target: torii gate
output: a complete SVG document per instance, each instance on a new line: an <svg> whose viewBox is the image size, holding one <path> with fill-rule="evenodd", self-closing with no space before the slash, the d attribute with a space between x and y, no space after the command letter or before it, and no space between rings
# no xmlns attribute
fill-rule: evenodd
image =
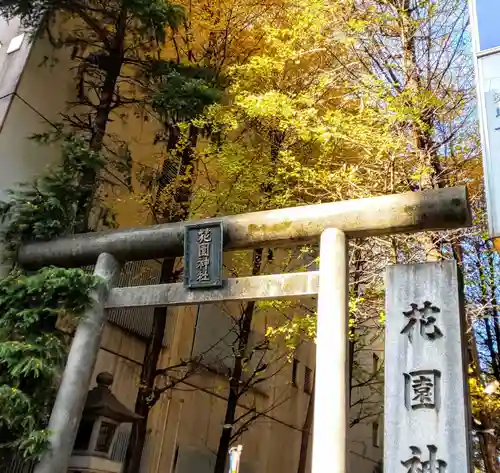
<svg viewBox="0 0 500 473"><path fill-rule="evenodd" d="M466 187L450 188L250 213L203 220L196 223L222 222L224 235L224 250L237 250L264 247L288 247L320 241L320 268L318 272L293 273L226 279L221 288L192 291L181 283L113 289L122 264L127 261L183 256L185 226L197 222L184 222L121 230L76 235L47 242L29 244L21 248L18 257L20 264L26 267L49 265L72 267L95 264L94 274L104 279L105 283L92 294L93 305L86 313L76 330L49 424L51 432L50 450L35 469L35 473L66 473L91 378L99 349L108 308L199 304L233 300L279 299L318 295L318 321L316 351L315 417L313 434L312 473L321 473L327 465L335 464L335 473L345 473L347 444L348 356L348 273L347 238L467 227L471 222Z"/></svg>

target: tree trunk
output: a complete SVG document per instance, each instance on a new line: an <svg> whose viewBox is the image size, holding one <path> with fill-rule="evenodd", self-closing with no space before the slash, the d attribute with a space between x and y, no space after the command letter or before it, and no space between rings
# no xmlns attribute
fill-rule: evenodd
<svg viewBox="0 0 500 473"><path fill-rule="evenodd" d="M240 326L238 343L233 370L229 379L229 391L224 421L218 447L215 465L214 469L214 473L225 473L228 453L230 446L238 401L241 394L241 389L243 369L243 361L247 348L251 330L255 301L251 301L246 305L239 323ZM252 262L252 277L260 274L261 268L263 249L257 249L253 251Z"/></svg>
<svg viewBox="0 0 500 473"><path fill-rule="evenodd" d="M111 52L109 58L109 67L106 73L102 88L98 107L93 126L94 129L91 137L89 146L92 150L97 151L101 150L106 131L107 123L113 102L116 85L121 72L121 70L123 59L120 49L116 49Z"/></svg>
<svg viewBox="0 0 500 473"><path fill-rule="evenodd" d="M151 396L154 390L157 366L161 354L162 344L166 326L167 307L154 308L154 317L151 337L148 342L140 379L140 386L135 406L135 413L144 417L139 421L133 424L131 435L128 446L123 473L138 473L147 434L147 424L150 411L157 399ZM190 125L189 136L189 144L182 152L180 170L181 174L188 173L187 180L182 188L174 197L173 201L175 205L180 204L180 208L174 219L169 215L171 222L185 220L189 213L189 205L192 189L193 172L190 168L194 157L193 150L197 143L198 129ZM175 276L174 270L175 258L165 259L162 263L159 283L169 283L174 282ZM174 150L179 142L180 136L179 131L176 126L172 124L169 135L168 151Z"/></svg>
<svg viewBox="0 0 500 473"><path fill-rule="evenodd" d="M500 466L498 456L497 437L494 428L494 424L491 420L489 414L481 410L478 414L478 419L481 424L480 431L487 431L491 429L493 433L481 432L478 434L482 456L485 468L485 473L500 473ZM476 343L474 338L474 334L471 332L469 339L469 352L471 355L472 366L475 372L475 376L480 380L479 360Z"/></svg>
<svg viewBox="0 0 500 473"><path fill-rule="evenodd" d="M487 334L487 343L489 354L492 364L492 368L495 379L500 380L500 371L498 353L498 349L495 349L495 344L493 340L493 331L491 327L492 322L497 343L499 340L498 315L496 308L496 287L494 275L493 259L492 255L488 255L488 258L491 274L487 276L480 261L480 253L478 247L478 255L479 267L483 286L482 289L486 304L487 291L485 287L489 276L491 283L491 301L492 309L487 311L485 322ZM484 432L479 435L486 473L500 473L500 466L498 458L497 441L495 430L495 424L492 420L491 416L481 411L478 416L481 423L481 430L493 432L489 433ZM489 319L490 312L492 317L491 323Z"/></svg>
<svg viewBox="0 0 500 473"><path fill-rule="evenodd" d="M147 434L147 426L149 413L154 404L150 399L153 399L157 365L161 353L166 325L167 307L154 308L153 326L151 338L147 346L140 378L140 385L135 406L135 413L142 416L142 419L134 423L132 429L130 439L128 445L123 473L138 473L139 470ZM165 259L162 263L160 278L160 283L171 283L174 270L175 258L170 259Z"/></svg>
<svg viewBox="0 0 500 473"><path fill-rule="evenodd" d="M488 352L488 357L491 361L491 367L495 378L500 380L500 373L498 363L497 353L495 349L494 334L491 324L494 323L494 310L491 310L487 307L490 305L488 300L489 296L488 294L489 278L481 261L481 242L478 242L476 246L476 250L478 266L481 295L481 302L484 309L483 319L486 333L486 344ZM494 289L492 286L492 297L494 297Z"/></svg>
<svg viewBox="0 0 500 473"><path fill-rule="evenodd" d="M481 412L479 415L479 419L481 423L481 430L493 430L493 433L483 433L479 434L483 459L486 473L500 473L500 465L498 459L497 442L497 438L494 432L494 424L491 419L487 414Z"/></svg>
<svg viewBox="0 0 500 473"><path fill-rule="evenodd" d="M414 151L422 167L428 167L430 171L421 175L419 184L413 185L411 190L423 190L443 187L445 183L442 168L432 134L434 122L434 111L430 108L418 110L418 117L411 122ZM418 67L418 56L416 39L418 27L418 22L411 14L418 9L410 0L404 0L400 12L400 33L403 51L403 68L405 76L405 92L410 91L416 98L429 87L425 82L425 77L422 76L423 72ZM419 239L426 254L426 261L440 261L442 256L439 244L433 234L422 235ZM407 106L412 107L416 105L410 100Z"/></svg>
<svg viewBox="0 0 500 473"><path fill-rule="evenodd" d="M362 244L362 240L357 241L358 247L357 245L353 252L354 268L352 292L356 298L360 297L360 288L361 286L360 281L362 273L362 253L360 247ZM354 335L357 327L351 327L349 331L350 340L348 341L349 357L349 394L348 405L350 405L352 394L352 388L355 348Z"/></svg>
<svg viewBox="0 0 500 473"><path fill-rule="evenodd" d="M496 346L496 350L494 354L496 362L497 368L500 364L500 358L499 354L500 348L500 325L497 304L497 282L495 276L494 248L487 245L489 252L488 258L491 282L491 290L492 320L495 336ZM500 381L500 377L496 379Z"/></svg>
<svg viewBox="0 0 500 473"><path fill-rule="evenodd" d="M95 114L92 133L90 139L89 146L92 151L99 152L102 148L110 113L112 109L117 82L120 75L124 60L126 31L127 27L127 18L128 12L126 7L123 4L121 10L116 22L116 32L112 43L108 52L108 57L106 63L105 76L100 93L96 116ZM90 218L92 210L94 197L98 189L97 177L98 178L97 170L93 169L89 169L83 175L81 181L81 185L84 191L81 199L78 203L79 208L85 209L83 220L79 228L76 229L77 232L86 232L91 230Z"/></svg>
<svg viewBox="0 0 500 473"><path fill-rule="evenodd" d="M251 330L252 319L255 306L255 301L251 301L246 305L239 322L238 347L232 372L229 379L229 391L223 427L219 442L214 470L214 473L225 473L227 459L232 437L233 427L238 401L242 393L241 390L243 367L243 360L248 343ZM270 156L270 161L273 166L266 181L262 184L261 189L262 196L265 197L272 192L272 182L278 161L279 153L285 137L285 133L280 130L269 130ZM260 275L262 262L263 249L260 248L253 251L252 258L252 276Z"/></svg>
<svg viewBox="0 0 500 473"><path fill-rule="evenodd" d="M118 79L121 73L123 62L122 43L119 47L110 52L109 59L109 64L102 87L96 114L94 120L92 133L89 144L89 148L93 151L97 152L101 151L106 133L106 129L113 103L115 90ZM83 220L79 228L76 229L77 232L86 232L92 230L90 220L93 205L93 201L98 188L97 180L98 176L96 169L88 169L83 175L81 181L81 185L84 191L81 199L78 203L79 208L85 209Z"/></svg>
<svg viewBox="0 0 500 473"><path fill-rule="evenodd" d="M496 379L500 379L499 367L498 366L496 354L494 346L493 333L491 326L491 322L488 314L485 314L484 320L487 338L486 336L486 343L490 359L491 357L491 366L493 375Z"/></svg>
<svg viewBox="0 0 500 473"><path fill-rule="evenodd" d="M500 468L497 451L497 439L493 424L487 413L480 411L478 415L478 419L481 424L480 430L488 430L493 429L493 434L487 433L478 433L483 462L485 467L485 473L500 473ZM478 380L482 379L479 367L479 358L473 330L470 330L468 344L469 362L474 371L474 375ZM460 242L452 242L454 256L458 264L460 279L463 278L462 270L463 258L463 251ZM477 247L478 255L479 269L481 270L479 249Z"/></svg>
<svg viewBox="0 0 500 473"><path fill-rule="evenodd" d="M313 417L314 409L315 387L315 380L313 380L313 384L308 403L305 420L304 421L301 434L301 443L299 455L299 459L297 473L306 473L307 463L307 458L309 449L310 439L312 435Z"/></svg>

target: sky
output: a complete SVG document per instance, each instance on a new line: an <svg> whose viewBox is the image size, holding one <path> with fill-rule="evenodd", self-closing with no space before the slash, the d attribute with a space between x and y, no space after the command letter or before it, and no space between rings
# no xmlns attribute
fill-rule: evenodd
<svg viewBox="0 0 500 473"><path fill-rule="evenodd" d="M500 46L500 0L476 0L476 6L480 43L480 50L484 50Z"/></svg>

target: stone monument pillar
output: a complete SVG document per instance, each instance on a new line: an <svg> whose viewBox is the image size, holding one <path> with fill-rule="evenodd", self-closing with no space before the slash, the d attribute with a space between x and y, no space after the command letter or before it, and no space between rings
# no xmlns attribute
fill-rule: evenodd
<svg viewBox="0 0 500 473"><path fill-rule="evenodd" d="M385 406L384 469L385 473L471 473L468 395L467 390L466 342L464 330L464 315L456 264L452 260L446 262L390 266L387 271L385 361Z"/></svg>

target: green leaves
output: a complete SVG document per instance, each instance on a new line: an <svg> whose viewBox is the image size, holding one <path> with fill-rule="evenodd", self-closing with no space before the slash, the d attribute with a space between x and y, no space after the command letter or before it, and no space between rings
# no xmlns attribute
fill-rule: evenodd
<svg viewBox="0 0 500 473"><path fill-rule="evenodd" d="M77 317L91 304L90 291L99 283L96 278L79 269L66 269L47 267L35 273L25 274L19 271L13 271L5 278L0 281L0 448L15 449L27 457L38 457L46 446L48 433L45 429L59 375L64 365L68 338L56 328L59 317ZM81 184L84 174L90 169L99 170L104 164L100 154L89 150L84 139L73 135L56 135L56 139L61 138L62 159L60 165L50 170L32 183L27 183L10 192L10 201L0 203L0 216L3 223L2 238L13 253L23 243L36 240L46 240L71 233L82 217L83 210L75 206L85 189ZM53 142L54 136L41 135L36 137L40 142Z"/></svg>
<svg viewBox="0 0 500 473"><path fill-rule="evenodd" d="M104 161L101 155L89 149L84 139L71 134L62 135L61 147L62 155L62 161L60 165L50 170L44 175L33 182L21 184L18 188L9 192L10 199L6 202L0 202L0 220L4 225L0 234L7 243L8 250L15 252L20 245L29 241L49 240L55 237L71 233L82 220L84 213L84 209L78 208L76 204L87 189L80 184L84 175L90 169L100 170L103 166ZM35 138L45 142L49 137L40 135Z"/></svg>
<svg viewBox="0 0 500 473"><path fill-rule="evenodd" d="M184 18L184 11L183 6L163 0L123 0L123 7L132 14L137 23L137 30L145 35L149 33L153 32L158 40L162 43L165 41L165 31L167 26L175 30Z"/></svg>
<svg viewBox="0 0 500 473"><path fill-rule="evenodd" d="M49 15L64 4L64 0L60 1L28 0L0 0L0 11L4 17L10 19L14 17L20 17L25 27L37 27L42 21L46 15Z"/></svg>
<svg viewBox="0 0 500 473"><path fill-rule="evenodd" d="M55 328L60 317L80 315L91 304L90 291L99 283L95 278L81 270L48 267L38 272L29 274L13 271L5 278L0 281L0 447L19 450L25 457L38 457L46 446L48 433L45 429L58 378L65 361L67 337ZM10 192L10 200L0 204L0 215L4 224L2 236L9 249L14 252L21 244L35 240L46 240L70 233L80 220L82 211L74 204L85 189L80 183L85 172L89 169L100 169L103 163L100 154L90 151L83 139L72 135L63 135L61 143L62 163L34 182L25 184ZM53 137L45 135L36 137L41 142L52 141Z"/></svg>
<svg viewBox="0 0 500 473"><path fill-rule="evenodd" d="M29 276L14 271L8 276L0 281L0 312L2 316L0 320L0 329L14 330L21 328L32 327L46 317L56 317L63 312L80 313L89 305L90 299L87 289L95 287L96 282L94 277L79 269L66 269L51 267L47 267Z"/></svg>
<svg viewBox="0 0 500 473"><path fill-rule="evenodd" d="M149 66L149 75L154 87L154 91L151 98L152 107L164 122L178 122L182 121L189 122L200 116L207 107L221 100L223 86L215 77L214 73L209 69L193 66L176 64L170 61L152 61Z"/></svg>
<svg viewBox="0 0 500 473"><path fill-rule="evenodd" d="M0 435L2 435L0 446L6 448L15 449L26 458L38 458L47 447L49 434L48 430L36 428L38 424L46 420L47 410L40 411L39 405L23 392L16 388L2 383L0 386Z"/></svg>
<svg viewBox="0 0 500 473"><path fill-rule="evenodd" d="M0 282L0 447L15 448L21 451L25 456L34 457L40 454L46 444L47 434L45 428L60 372L64 364L67 345L66 336L55 328L60 316L79 316L91 303L90 290L96 287L99 280L79 269L65 269L49 267L30 275L14 272Z"/></svg>
<svg viewBox="0 0 500 473"><path fill-rule="evenodd" d="M25 27L38 28L40 24L49 24L57 13L67 13L71 16L78 17L89 27L89 31L102 32L106 30L101 22L114 21L122 14L129 18L129 23L140 35L147 36L154 32L159 38L164 37L166 27L176 28L185 16L183 7L165 0L123 0L119 2L111 1L98 4L90 0L77 1L71 0L0 0L0 13L7 18L20 17Z"/></svg>

